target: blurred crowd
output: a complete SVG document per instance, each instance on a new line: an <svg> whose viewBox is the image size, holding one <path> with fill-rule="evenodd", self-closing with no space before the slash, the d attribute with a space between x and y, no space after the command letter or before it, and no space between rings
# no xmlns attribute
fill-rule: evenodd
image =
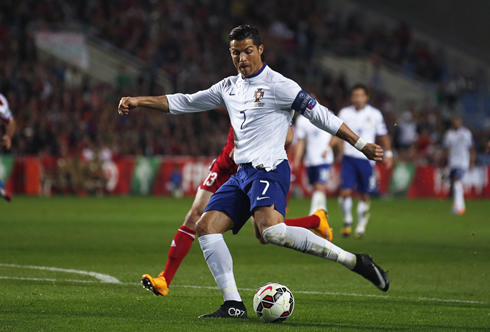
<svg viewBox="0 0 490 332"><path fill-rule="evenodd" d="M176 88L181 92L194 92L208 87L226 76L237 73L229 60L227 36L230 30L239 23L245 22L255 25L260 29L265 46L265 60L272 68L297 81L303 88L317 95L320 102L336 112L349 103L349 86L356 82L348 82L343 74L335 75L319 64L317 55L327 50L340 55L368 55L378 62L387 61L397 65L406 73L439 83L432 102L423 109L393 110L393 100L373 78L371 85L373 93L371 103L382 110L395 141L395 147L401 151L410 149L409 157L417 160L424 158L431 161L449 119L442 117L440 110L444 107L455 107L460 92L477 89L479 82L475 77L458 73L452 76L445 66L443 56L433 51L425 44L413 39L409 26L402 22L392 30L382 26L366 26L358 12L343 18L330 9L327 2L315 0L290 1L233 1L189 0L141 1L5 0L0 5L0 90L6 95L18 124L13 150L17 155L38 154L64 157L78 155L84 160L108 160L123 155L217 155L226 140L228 121L226 114L218 112L179 116L162 116L156 112L136 112L130 117L117 117L116 108L120 96L163 93L146 82L144 72L138 77L131 77L122 67L112 86L94 82L74 67L53 59L43 59L37 53L34 45L31 22L37 26L76 23L87 33L109 42L148 63L147 74L158 67L169 73ZM479 140L489 139L480 135Z"/></svg>

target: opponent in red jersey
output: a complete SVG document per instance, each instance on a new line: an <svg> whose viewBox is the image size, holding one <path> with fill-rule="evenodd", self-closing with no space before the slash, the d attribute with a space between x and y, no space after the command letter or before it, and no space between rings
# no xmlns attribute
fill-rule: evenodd
<svg viewBox="0 0 490 332"><path fill-rule="evenodd" d="M214 193L237 172L238 167L233 160L232 155L234 148L234 133L231 124L226 144L220 153L217 159L214 160L210 167L210 172L199 188L191 208L185 218L183 225L180 227L173 240L168 255L168 259L164 270L155 279L148 274L142 275L142 283L144 288L152 291L156 295L161 295L166 296L169 290L169 286L174 276L182 261L189 251L195 238L195 225L200 218L207 204ZM325 210L317 210L313 215L305 217L285 220L286 225L312 229L317 234L331 241L332 235ZM286 140L286 145L292 144L293 134L290 127ZM260 235L254 224L255 235L261 243L266 243Z"/></svg>

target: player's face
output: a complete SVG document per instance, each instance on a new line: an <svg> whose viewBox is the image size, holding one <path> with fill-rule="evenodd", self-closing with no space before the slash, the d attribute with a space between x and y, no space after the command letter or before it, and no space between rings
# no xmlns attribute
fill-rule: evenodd
<svg viewBox="0 0 490 332"><path fill-rule="evenodd" d="M252 39L246 39L241 41L235 40L230 41L230 52L232 60L234 65L237 69L240 74L244 77L248 77L258 72L262 68L263 64L261 57L263 50L263 44L258 47L254 44Z"/></svg>
<svg viewBox="0 0 490 332"><path fill-rule="evenodd" d="M365 93L364 89L356 89L352 91L351 96L351 101L353 105L354 105L356 109L364 109L369 99L369 96Z"/></svg>
<svg viewBox="0 0 490 332"><path fill-rule="evenodd" d="M460 117L456 117L452 119L452 124L453 128L457 129L461 127L462 125L462 119Z"/></svg>

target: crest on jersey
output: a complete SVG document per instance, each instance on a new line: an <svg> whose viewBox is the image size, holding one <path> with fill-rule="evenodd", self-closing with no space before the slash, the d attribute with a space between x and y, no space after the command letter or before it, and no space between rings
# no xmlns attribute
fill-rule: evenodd
<svg viewBox="0 0 490 332"><path fill-rule="evenodd" d="M263 88L258 88L256 92L254 93L255 103L259 103L262 98L264 97L264 93Z"/></svg>

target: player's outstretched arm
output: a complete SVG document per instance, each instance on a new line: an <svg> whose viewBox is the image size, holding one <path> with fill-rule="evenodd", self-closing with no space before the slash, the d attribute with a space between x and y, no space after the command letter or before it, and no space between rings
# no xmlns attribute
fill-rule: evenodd
<svg viewBox="0 0 490 332"><path fill-rule="evenodd" d="M163 95L164 96L154 96L132 97L122 97L119 103L118 110L119 115L128 115L131 109L139 107L143 107L148 108L167 113L169 113L169 108L167 96Z"/></svg>
<svg viewBox="0 0 490 332"><path fill-rule="evenodd" d="M352 131L345 123L342 123L336 134L336 136L346 141L355 147L365 155L368 159L376 161L383 161L383 152L382 148L378 145L373 143L368 143L366 142Z"/></svg>

